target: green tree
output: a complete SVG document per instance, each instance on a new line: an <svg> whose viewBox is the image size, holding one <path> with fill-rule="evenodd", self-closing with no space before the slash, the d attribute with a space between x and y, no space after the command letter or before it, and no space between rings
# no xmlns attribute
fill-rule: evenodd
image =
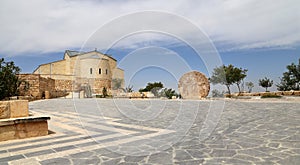
<svg viewBox="0 0 300 165"><path fill-rule="evenodd" d="M253 82L246 82L245 85L247 86L249 94L250 93L252 92L252 89L254 86Z"/></svg>
<svg viewBox="0 0 300 165"><path fill-rule="evenodd" d="M268 91L267 88L272 86L273 84L273 80L271 80L266 77L263 79L259 79L259 85L266 89L266 93Z"/></svg>
<svg viewBox="0 0 300 165"><path fill-rule="evenodd" d="M228 91L228 94L231 95L230 88L231 85L236 84L238 87L240 93L240 84L242 81L246 76L246 74L247 70L245 69L235 67L231 64L227 66L223 65L219 67L214 68L212 75L211 79L210 77L210 82L213 84L221 84L226 86Z"/></svg>
<svg viewBox="0 0 300 165"><path fill-rule="evenodd" d="M224 95L224 91L220 92L219 90L215 89L213 90L212 91L212 97L223 97Z"/></svg>
<svg viewBox="0 0 300 165"><path fill-rule="evenodd" d="M160 82L155 82L153 83L148 83L146 87L144 89L140 89L139 92L150 92L150 91L156 96L158 96L158 91L162 88L164 88L164 85Z"/></svg>
<svg viewBox="0 0 300 165"><path fill-rule="evenodd" d="M234 83L237 85L239 93L241 93L241 89L240 85L243 81L246 76L247 76L246 72L249 70L245 69L234 67L233 70L232 75L233 73Z"/></svg>
<svg viewBox="0 0 300 165"><path fill-rule="evenodd" d="M17 74L19 74L21 70L18 66L15 66L14 62L5 62L3 57L0 60L0 100L2 100L8 97L10 97L16 95L17 95L19 86L22 81L18 78Z"/></svg>
<svg viewBox="0 0 300 165"><path fill-rule="evenodd" d="M174 90L171 88L167 89L169 88L164 88L161 92L161 96L166 97L169 99L172 99L173 95L174 96L178 97L178 95L175 90Z"/></svg>
<svg viewBox="0 0 300 165"><path fill-rule="evenodd" d="M286 67L288 71L283 73L283 77L279 79L281 80L279 84L276 85L278 90L281 91L296 90L300 90L300 58L299 61L298 65L297 65L293 63L291 65L287 65L287 67Z"/></svg>

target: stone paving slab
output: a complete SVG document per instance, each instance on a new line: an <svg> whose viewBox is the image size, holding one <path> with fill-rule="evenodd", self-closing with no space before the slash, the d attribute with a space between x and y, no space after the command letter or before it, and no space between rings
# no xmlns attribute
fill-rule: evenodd
<svg viewBox="0 0 300 165"><path fill-rule="evenodd" d="M49 128L53 133L46 136L33 138L7 141L0 143L0 165L9 164L13 165L18 164L42 165L47 164L79 164L213 164L300 164L300 101L265 101L221 100L211 101L207 100L195 101L169 100L132 100L92 99L54 99L30 102L29 109L32 113L52 116L49 122Z"/></svg>

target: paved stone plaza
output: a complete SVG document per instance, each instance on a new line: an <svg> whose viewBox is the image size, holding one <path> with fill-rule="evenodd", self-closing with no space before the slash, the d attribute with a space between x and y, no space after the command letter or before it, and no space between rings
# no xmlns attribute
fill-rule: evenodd
<svg viewBox="0 0 300 165"><path fill-rule="evenodd" d="M211 101L207 100L197 101L164 100L88 99L53 99L40 101L30 102L29 110L36 115L41 114L50 116L49 127L51 134L47 136L34 138L0 142L0 164L28 164L32 165L41 164L61 164L65 165L72 164L151 164L300 164L300 101L265 101L223 100Z"/></svg>

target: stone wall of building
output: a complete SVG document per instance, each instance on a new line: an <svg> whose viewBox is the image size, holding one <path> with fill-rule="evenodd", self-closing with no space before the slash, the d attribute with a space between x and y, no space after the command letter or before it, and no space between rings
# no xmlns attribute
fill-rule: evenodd
<svg viewBox="0 0 300 165"><path fill-rule="evenodd" d="M42 92L42 97L45 97L45 91L51 92L50 93L50 95L55 92L55 80L50 78L46 78L40 77L39 82L40 82L39 86L41 94Z"/></svg>
<svg viewBox="0 0 300 165"><path fill-rule="evenodd" d="M125 89L125 85L124 74L124 70L123 70L119 68L115 68L113 71L112 81L114 79L122 79L123 80L121 84L121 87L119 87Z"/></svg>
<svg viewBox="0 0 300 165"><path fill-rule="evenodd" d="M117 68L117 61L112 57L108 55L97 52L99 51L83 52L69 51L67 50L64 55L63 61L62 60L40 65L33 73L45 78L54 79L54 90L52 81L49 86L51 89L50 94L52 90L59 91L80 91L82 86L90 85L94 94L101 94L104 87L107 89L108 93L111 93L111 83L114 78L122 79L123 81L120 88L125 88L124 75L124 70ZM39 93L42 91L38 90L33 93ZM38 87L39 85L33 85ZM43 87L43 82L41 82Z"/></svg>
<svg viewBox="0 0 300 165"><path fill-rule="evenodd" d="M94 90L93 92L97 94L102 94L102 91L105 86L106 90L107 88L108 94L111 94L111 82L112 84L111 80L107 79L96 79L94 82L94 87L93 91Z"/></svg>
<svg viewBox="0 0 300 165"><path fill-rule="evenodd" d="M34 71L35 74L50 74L48 75L54 74L52 75L58 74L65 73L66 67L66 61L62 60L61 61L51 62L53 63L44 64L40 65L39 68Z"/></svg>
<svg viewBox="0 0 300 165"><path fill-rule="evenodd" d="M55 79L55 90L62 91L72 91L73 89L73 83L75 83L71 80L65 80Z"/></svg>
<svg viewBox="0 0 300 165"><path fill-rule="evenodd" d="M23 80L27 83L22 83L19 89L19 95L22 96L31 96L35 99L40 99L45 97L45 92L47 91L49 92L51 97L60 97L65 95L64 90L62 92L62 89L56 87L56 80L49 78L45 78L38 74L19 74L19 79ZM67 82L65 82L65 84L70 84Z"/></svg>
<svg viewBox="0 0 300 165"><path fill-rule="evenodd" d="M62 61L59 61L51 63L51 73L54 74L58 74L65 73L66 67L66 61L64 60L60 60Z"/></svg>
<svg viewBox="0 0 300 165"><path fill-rule="evenodd" d="M89 79L77 78L74 83L74 87L73 90L76 91L82 90L81 87L86 85L90 85L91 88L93 93L96 94L102 94L102 91L104 87L107 89L109 96L111 93L111 83L112 83L110 79L106 79L98 78L94 79L94 78Z"/></svg>
<svg viewBox="0 0 300 165"><path fill-rule="evenodd" d="M32 96L38 98L42 97L41 96L40 94L39 81L40 75L34 74L20 74L18 75L19 79L26 81L29 84L22 83L19 89L19 95L24 96ZM30 89L25 89L28 88ZM28 87L25 87L26 86Z"/></svg>

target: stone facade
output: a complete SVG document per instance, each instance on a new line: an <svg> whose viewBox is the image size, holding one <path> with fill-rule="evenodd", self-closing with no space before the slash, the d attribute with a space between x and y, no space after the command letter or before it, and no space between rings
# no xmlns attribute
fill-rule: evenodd
<svg viewBox="0 0 300 165"><path fill-rule="evenodd" d="M33 73L39 75L44 78L52 78L55 82L55 90L66 91L76 91L80 90L80 87L86 85L90 85L93 93L97 94L101 94L103 88L106 87L110 94L112 87L111 83L113 79L122 79L123 81L120 88L124 88L125 85L124 80L124 71L117 67L117 61L112 57L108 55L97 52L99 51L83 52L71 51L67 50L64 55L63 60L58 61L40 65Z"/></svg>
<svg viewBox="0 0 300 165"><path fill-rule="evenodd" d="M55 82L55 90L60 91L72 91L74 81L70 80L64 80L56 79Z"/></svg>
<svg viewBox="0 0 300 165"><path fill-rule="evenodd" d="M201 73L196 71L192 71L192 72L185 73L180 79L178 85L179 91L183 99L199 99L207 97L208 94L210 90L210 85L208 80L205 75Z"/></svg>
<svg viewBox="0 0 300 165"><path fill-rule="evenodd" d="M26 81L29 84L23 83L21 84L19 92L20 92L19 95L24 96L31 96L35 98L36 99L40 99L44 97L45 91L49 91L50 92L54 95L55 89L55 80L54 80L50 78L45 78L38 74L20 74L18 75L19 79ZM27 86L29 87L26 87Z"/></svg>
<svg viewBox="0 0 300 165"><path fill-rule="evenodd" d="M65 80L55 80L51 78L45 78L38 74L20 74L18 75L19 79L26 81L28 83L22 83L20 86L19 91L19 95L22 96L31 96L33 100L38 99L45 98L47 92L48 93L50 97L49 98L61 97L66 95L67 91L63 90L65 86L70 85L67 87L70 87L71 81Z"/></svg>

